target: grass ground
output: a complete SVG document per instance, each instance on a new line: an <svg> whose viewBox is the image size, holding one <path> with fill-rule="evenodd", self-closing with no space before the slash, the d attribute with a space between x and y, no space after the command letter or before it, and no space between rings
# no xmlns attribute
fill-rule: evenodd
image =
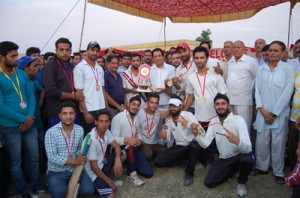
<svg viewBox="0 0 300 198"><path fill-rule="evenodd" d="M212 189L205 187L203 183L210 166L195 171L194 182L191 186L187 187L183 186L184 174L184 168L176 166L171 168L154 168L154 175L152 178L148 179L141 177L146 184L142 187L135 187L127 181L125 175L117 179L123 181L123 186L118 189L117 196L119 198L199 198L197 197L206 198L230 198L237 197L236 192L236 184L237 182L235 177L221 185ZM274 178L270 172L268 175L250 176L247 185L248 193L247 198L289 198L291 193L290 189L283 185L276 184ZM39 196L42 198L49 198L51 195ZM10 196L14 198L19 196ZM88 198L96 197L95 195Z"/></svg>

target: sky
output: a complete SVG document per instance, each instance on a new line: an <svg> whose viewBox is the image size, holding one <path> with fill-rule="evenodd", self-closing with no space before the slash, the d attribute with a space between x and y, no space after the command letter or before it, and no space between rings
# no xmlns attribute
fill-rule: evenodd
<svg viewBox="0 0 300 198"><path fill-rule="evenodd" d="M14 42L19 45L19 53L24 53L28 47L35 46L43 49L42 53L55 50L55 42L58 38L63 37L69 38L73 45L73 52L78 51L83 17L84 0L79 2L69 16L46 46L45 45L51 36L78 0L0 0L0 42L7 40ZM221 48L225 40L242 40L247 47L252 47L256 38L263 38L269 43L274 40L281 40L287 44L288 34L289 2L264 9L249 19L219 23L173 23L167 19L166 32L166 36L167 40L194 40L200 35L203 30L210 29L212 33L210 37L213 41L213 47L217 48ZM83 34L82 49L86 49L88 42L93 41L98 41L102 48L109 47L133 44L156 42L164 40L162 23L138 17L133 16L120 12L88 3L85 22L85 26ZM300 3L297 3L293 11L290 43L293 43L300 38Z"/></svg>

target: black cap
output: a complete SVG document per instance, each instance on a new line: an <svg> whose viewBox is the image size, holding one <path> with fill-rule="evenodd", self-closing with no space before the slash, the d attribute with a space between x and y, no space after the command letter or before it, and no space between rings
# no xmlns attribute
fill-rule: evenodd
<svg viewBox="0 0 300 198"><path fill-rule="evenodd" d="M216 100L221 99L222 99L228 102L229 104L229 99L226 95L219 93L215 96L214 101L215 104Z"/></svg>
<svg viewBox="0 0 300 198"><path fill-rule="evenodd" d="M95 41L93 41L89 43L87 47L87 50L91 48L98 47L100 48L98 49L101 49L99 43Z"/></svg>

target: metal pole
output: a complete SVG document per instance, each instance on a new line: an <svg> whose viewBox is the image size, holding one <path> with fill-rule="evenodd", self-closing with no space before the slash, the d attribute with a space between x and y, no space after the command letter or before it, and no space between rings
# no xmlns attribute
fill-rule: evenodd
<svg viewBox="0 0 300 198"><path fill-rule="evenodd" d="M164 51L166 51L166 17L164 17Z"/></svg>
<svg viewBox="0 0 300 198"><path fill-rule="evenodd" d="M292 1L290 1L290 12L289 17L288 32L288 39L287 46L289 49L290 45L290 34L291 24L292 10Z"/></svg>
<svg viewBox="0 0 300 198"><path fill-rule="evenodd" d="M82 42L82 40L84 28L85 22L86 10L87 0L85 0L84 8L83 19L81 32L80 39L79 47L79 51L80 53Z"/></svg>

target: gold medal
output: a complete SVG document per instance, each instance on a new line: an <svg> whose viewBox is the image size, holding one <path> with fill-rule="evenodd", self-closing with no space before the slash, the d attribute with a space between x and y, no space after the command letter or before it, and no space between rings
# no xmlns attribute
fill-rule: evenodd
<svg viewBox="0 0 300 198"><path fill-rule="evenodd" d="M173 84L172 80L169 80L167 83L168 88L169 87L173 86Z"/></svg>
<svg viewBox="0 0 300 198"><path fill-rule="evenodd" d="M97 84L96 86L96 90L99 91L100 89L100 85Z"/></svg>
<svg viewBox="0 0 300 198"><path fill-rule="evenodd" d="M150 139L151 135L149 134L147 134L146 138L149 139Z"/></svg>
<svg viewBox="0 0 300 198"><path fill-rule="evenodd" d="M203 96L200 98L200 102L203 104L206 103L207 99Z"/></svg>

